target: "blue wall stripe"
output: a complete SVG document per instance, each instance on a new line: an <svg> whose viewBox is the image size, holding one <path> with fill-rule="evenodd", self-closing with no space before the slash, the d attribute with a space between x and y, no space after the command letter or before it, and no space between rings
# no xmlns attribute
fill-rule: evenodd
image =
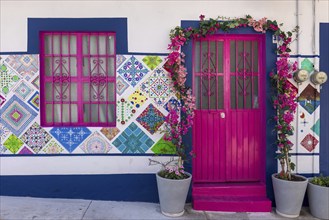
<svg viewBox="0 0 329 220"><path fill-rule="evenodd" d="M27 176L0 176L0 195L7 196L25 196L49 198L65 198L103 200L130 201L159 202L155 174L114 174L112 175L49 175Z"/></svg>
<svg viewBox="0 0 329 220"><path fill-rule="evenodd" d="M320 97L320 137L320 172L324 175L329 175L329 131L328 127L329 123L329 81L321 86ZM329 76L329 40L328 42L329 36L329 23L320 23L320 57L321 55L320 64L320 70L326 72Z"/></svg>
<svg viewBox="0 0 329 220"><path fill-rule="evenodd" d="M77 31L100 32L105 32L107 31L116 33L116 44L117 54L124 54L128 52L127 27L127 18L28 18L28 48L27 52L31 54L39 54L39 31Z"/></svg>

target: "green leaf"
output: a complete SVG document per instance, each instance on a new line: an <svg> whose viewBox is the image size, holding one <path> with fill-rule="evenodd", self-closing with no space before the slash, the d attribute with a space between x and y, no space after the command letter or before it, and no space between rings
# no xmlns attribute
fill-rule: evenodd
<svg viewBox="0 0 329 220"><path fill-rule="evenodd" d="M292 162L290 162L290 166L292 171L296 170L295 169L295 164Z"/></svg>

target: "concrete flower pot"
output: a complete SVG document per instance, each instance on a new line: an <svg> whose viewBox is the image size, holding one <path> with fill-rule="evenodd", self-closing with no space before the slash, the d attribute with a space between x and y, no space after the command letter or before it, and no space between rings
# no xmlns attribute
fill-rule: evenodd
<svg viewBox="0 0 329 220"><path fill-rule="evenodd" d="M279 215L290 218L295 218L299 216L301 209L306 190L308 181L306 178L298 175L294 176L300 177L304 179L304 181L289 181L280 179L276 177L277 173L272 175L272 180L275 198L276 206L276 211Z"/></svg>
<svg viewBox="0 0 329 220"><path fill-rule="evenodd" d="M184 209L188 192L190 186L192 175L188 173L189 177L190 178L180 180L176 180L168 179L160 177L157 172L156 176L160 203L161 211L165 216L174 217L182 216L183 215L185 210Z"/></svg>
<svg viewBox="0 0 329 220"><path fill-rule="evenodd" d="M318 218L323 219L329 219L329 187L327 187L316 185L310 182L308 182L308 186L307 190L309 205L310 211L312 215Z"/></svg>

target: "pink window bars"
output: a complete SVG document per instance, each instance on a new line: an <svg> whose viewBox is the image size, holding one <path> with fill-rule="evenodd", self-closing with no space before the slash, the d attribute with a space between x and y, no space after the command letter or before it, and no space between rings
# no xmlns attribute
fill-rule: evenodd
<svg viewBox="0 0 329 220"><path fill-rule="evenodd" d="M46 32L42 32L40 36L41 37L40 58L40 71L41 125L44 126L115 126L116 112L116 70L116 66L115 33Z"/></svg>

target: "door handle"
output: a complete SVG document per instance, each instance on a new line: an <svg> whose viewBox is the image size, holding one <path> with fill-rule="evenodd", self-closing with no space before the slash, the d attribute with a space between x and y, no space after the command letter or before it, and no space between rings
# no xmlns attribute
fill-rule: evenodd
<svg viewBox="0 0 329 220"><path fill-rule="evenodd" d="M225 118L225 114L226 113L222 112L221 111L220 116L223 120Z"/></svg>

